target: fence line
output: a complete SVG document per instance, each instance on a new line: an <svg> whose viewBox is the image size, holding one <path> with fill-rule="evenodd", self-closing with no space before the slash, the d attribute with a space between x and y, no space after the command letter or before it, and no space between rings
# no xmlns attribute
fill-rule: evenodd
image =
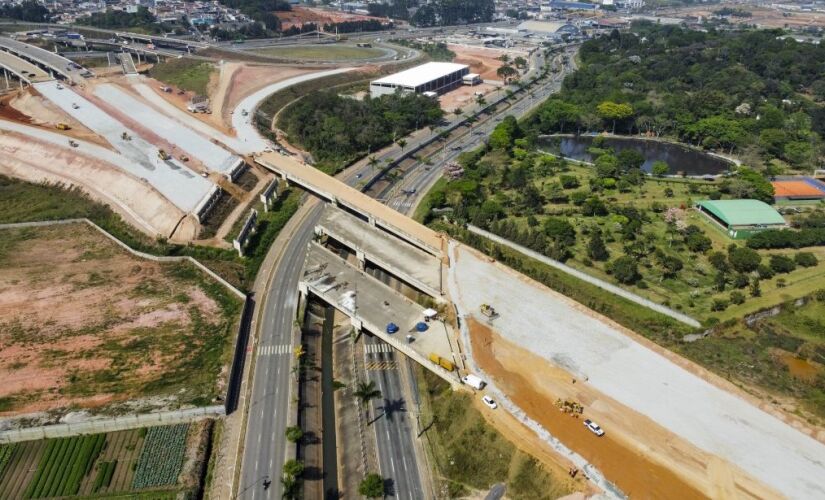
<svg viewBox="0 0 825 500"><path fill-rule="evenodd" d="M64 437L126 430L150 426L167 425L191 422L211 417L216 417L225 415L225 409L223 405L197 408L115 417L105 419L91 420L75 423L67 423L0 431L0 444L4 444L50 438Z"/></svg>
<svg viewBox="0 0 825 500"><path fill-rule="evenodd" d="M0 224L0 229L24 228L29 227L40 227L54 225L60 225L76 223L84 223L88 224L132 255L157 262L189 262L204 272L224 286L241 299L246 299L246 295L224 279L192 257L188 256L159 256L139 251L134 249L87 218L79 218L50 221L41 221L17 223Z"/></svg>
<svg viewBox="0 0 825 500"><path fill-rule="evenodd" d="M663 305L657 303L583 272L550 258L530 249L475 226L467 224L467 229L471 232L489 239L560 270L568 274L607 291L693 327L698 328L702 325L693 318Z"/></svg>

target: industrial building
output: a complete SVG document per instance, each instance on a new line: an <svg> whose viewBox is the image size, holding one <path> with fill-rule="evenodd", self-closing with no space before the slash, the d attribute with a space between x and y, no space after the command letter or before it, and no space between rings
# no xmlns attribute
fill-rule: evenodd
<svg viewBox="0 0 825 500"><path fill-rule="evenodd" d="M463 77L469 74L469 66L462 64L442 62L430 62L401 72L386 76L370 83L370 93L373 98L383 95L392 94L398 91L410 93L421 93L428 92L441 93L451 89L456 86L461 85Z"/></svg>
<svg viewBox="0 0 825 500"><path fill-rule="evenodd" d="M786 221L773 207L761 201L746 199L740 200L711 200L696 202L696 209L705 215L713 222L722 227L731 238L736 239L746 238L757 232L769 229L780 229L787 226Z"/></svg>

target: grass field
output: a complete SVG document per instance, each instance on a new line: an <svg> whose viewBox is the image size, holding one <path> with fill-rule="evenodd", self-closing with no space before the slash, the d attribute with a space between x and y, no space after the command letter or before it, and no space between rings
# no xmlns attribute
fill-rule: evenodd
<svg viewBox="0 0 825 500"><path fill-rule="evenodd" d="M494 483L506 483L508 497L527 499L555 499L571 493L570 486L552 475L534 458L520 451L493 428L473 406L469 394L454 392L446 382L422 367L417 366L416 370L421 404L421 421L423 426L432 425L422 438L434 463L437 482L447 487L449 498L464 497L478 491L485 493Z"/></svg>
<svg viewBox="0 0 825 500"><path fill-rule="evenodd" d="M205 451L194 445L197 439L189 424L128 430L103 434L23 442L0 447L0 459L7 448L11 450L7 466L0 470L0 498L7 499L67 497L74 498L90 498L171 499L191 487L196 488L200 477L197 470L180 471L184 456L194 459Z"/></svg>
<svg viewBox="0 0 825 500"><path fill-rule="evenodd" d="M88 225L80 224L0 230L0 282L4 291L0 298L0 375L8 381L0 389L0 411L11 413L38 411L66 411L74 405L105 412L126 400L163 396L183 404L208 405L221 393L219 375L230 360L241 300L188 263L161 264L131 256Z"/></svg>
<svg viewBox="0 0 825 500"><path fill-rule="evenodd" d="M201 95L207 95L207 88L211 74L215 71L211 63L189 59L182 58L180 59L169 59L165 62L154 65L149 72L149 76L170 85Z"/></svg>
<svg viewBox="0 0 825 500"><path fill-rule="evenodd" d="M304 46L273 47L255 50L252 52L262 55L287 59L319 61L331 61L362 60L376 58L385 54L385 51L378 48L368 47L358 47L351 45L308 45Z"/></svg>

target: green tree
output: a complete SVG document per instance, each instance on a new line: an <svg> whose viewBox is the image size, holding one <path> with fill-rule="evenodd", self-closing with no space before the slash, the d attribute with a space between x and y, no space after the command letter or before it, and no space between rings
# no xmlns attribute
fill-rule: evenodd
<svg viewBox="0 0 825 500"><path fill-rule="evenodd" d="M382 394L380 390L376 388L376 385L374 381L362 382L364 381L359 381L353 394L358 398L361 403L365 405L373 399L380 398Z"/></svg>
<svg viewBox="0 0 825 500"><path fill-rule="evenodd" d="M588 245L587 252L589 258L595 261L605 261L609 259L609 252L602 238L601 230L594 230L591 235Z"/></svg>
<svg viewBox="0 0 825 500"><path fill-rule="evenodd" d="M304 433L300 426L288 426L285 431L285 436L291 443L296 443L302 439Z"/></svg>
<svg viewBox="0 0 825 500"><path fill-rule="evenodd" d="M526 59L521 56L518 56L513 59L513 63L516 67L521 69L526 68L528 63Z"/></svg>
<svg viewBox="0 0 825 500"><path fill-rule="evenodd" d="M762 258L757 252L749 248L743 247L735 247L729 252L728 259L732 268L741 273L748 273L757 270Z"/></svg>
<svg viewBox="0 0 825 500"><path fill-rule="evenodd" d="M595 162L596 172L599 178L614 178L618 176L619 161L617 157L610 153L599 155Z"/></svg>
<svg viewBox="0 0 825 500"><path fill-rule="evenodd" d="M668 174L669 170L669 166L666 162L661 160L656 160L651 166L651 174L657 177L662 177Z"/></svg>
<svg viewBox="0 0 825 500"><path fill-rule="evenodd" d="M523 137L523 133L517 121L514 116L508 115L497 125L490 136L489 143L490 147L494 149L509 150L513 147L514 140Z"/></svg>
<svg viewBox="0 0 825 500"><path fill-rule="evenodd" d="M630 256L626 255L618 258L613 261L610 266L610 270L619 283L626 284L633 284L639 281L641 278L637 265L637 260Z"/></svg>
<svg viewBox="0 0 825 500"><path fill-rule="evenodd" d="M381 475L374 473L368 473L359 485L359 493L368 498L382 498L385 494L384 480Z"/></svg>
<svg viewBox="0 0 825 500"><path fill-rule="evenodd" d="M612 122L612 133L615 133L616 122L627 119L633 116L634 112L633 108L631 105L623 103L618 103L611 101L603 101L595 108L601 118Z"/></svg>
<svg viewBox="0 0 825 500"><path fill-rule="evenodd" d="M517 70L510 66L506 64L500 67L496 70L496 74L506 83L507 83L517 76L518 74Z"/></svg>
<svg viewBox="0 0 825 500"><path fill-rule="evenodd" d="M284 463L283 467L283 471L284 475L291 476L295 478L299 477L303 474L305 467L303 462L299 460L293 459L289 459Z"/></svg>

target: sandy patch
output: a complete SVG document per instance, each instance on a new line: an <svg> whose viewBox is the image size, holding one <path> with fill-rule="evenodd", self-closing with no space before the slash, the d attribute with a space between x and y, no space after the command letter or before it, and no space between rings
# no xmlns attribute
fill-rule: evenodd
<svg viewBox="0 0 825 500"><path fill-rule="evenodd" d="M456 54L453 62L470 65L470 72L479 74L483 80L495 80L499 82L500 78L496 73L497 69L501 67L504 63L499 58L503 55L507 55L511 61L517 56L521 56L527 59L527 55L525 52L509 50L467 46L456 44L449 44L448 48Z"/></svg>
<svg viewBox="0 0 825 500"><path fill-rule="evenodd" d="M475 104L477 98L475 93L480 92L485 96L499 87L491 84L484 83L473 86L462 85L438 97L442 109L446 112L452 113L456 108L460 108L465 112L469 111L469 107Z"/></svg>

